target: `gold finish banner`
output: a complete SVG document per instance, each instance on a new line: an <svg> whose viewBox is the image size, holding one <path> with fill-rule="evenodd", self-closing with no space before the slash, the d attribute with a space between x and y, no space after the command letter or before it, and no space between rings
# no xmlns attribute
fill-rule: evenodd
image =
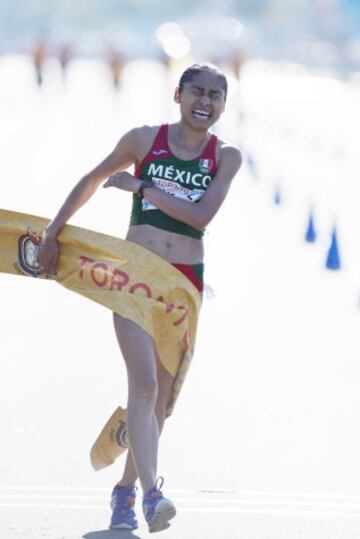
<svg viewBox="0 0 360 539"><path fill-rule="evenodd" d="M135 322L153 337L160 361L174 379L171 401L166 414L171 414L180 391L192 357L195 342L197 321L201 302L200 294L196 288L184 275L165 260L135 243L74 226L66 225L58 236L59 252L58 274L50 277L57 283L108 308L122 316ZM0 272L15 274L41 279L47 279L47 275L40 275L36 266L37 252L42 232L50 220L39 217L0 209Z"/></svg>

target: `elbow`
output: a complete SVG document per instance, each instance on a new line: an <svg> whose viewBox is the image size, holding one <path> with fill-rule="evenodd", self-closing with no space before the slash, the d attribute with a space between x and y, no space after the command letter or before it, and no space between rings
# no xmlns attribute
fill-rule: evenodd
<svg viewBox="0 0 360 539"><path fill-rule="evenodd" d="M195 227L201 230L204 230L208 225L212 219L214 215L210 208L208 206L202 205L200 203L195 205L198 206L197 210L195 217L196 222Z"/></svg>
<svg viewBox="0 0 360 539"><path fill-rule="evenodd" d="M201 230L204 230L209 223L210 221L211 220L204 215L199 215L197 216L196 216L191 224L194 228Z"/></svg>
<svg viewBox="0 0 360 539"><path fill-rule="evenodd" d="M197 220L191 225L195 228L199 230L204 230L206 228L207 224L205 221L201 220Z"/></svg>

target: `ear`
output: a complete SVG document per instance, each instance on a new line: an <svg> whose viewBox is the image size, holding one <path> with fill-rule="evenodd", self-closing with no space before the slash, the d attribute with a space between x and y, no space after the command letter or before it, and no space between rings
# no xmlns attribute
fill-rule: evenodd
<svg viewBox="0 0 360 539"><path fill-rule="evenodd" d="M181 100L181 96L179 87L176 87L174 95L174 99L175 103L179 104Z"/></svg>

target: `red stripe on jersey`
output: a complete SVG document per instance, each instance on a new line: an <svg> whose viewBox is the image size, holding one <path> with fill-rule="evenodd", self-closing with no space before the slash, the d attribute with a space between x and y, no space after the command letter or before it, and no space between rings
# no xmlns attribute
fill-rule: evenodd
<svg viewBox="0 0 360 539"><path fill-rule="evenodd" d="M136 168L135 173L135 177L139 178L144 164L150 161L156 161L165 157L166 156L172 155L169 147L167 139L168 135L168 125L166 124L161 125L152 145L149 151L140 163Z"/></svg>
<svg viewBox="0 0 360 539"><path fill-rule="evenodd" d="M140 178L143 166L148 162L153 161L157 161L165 157L171 156L176 158L171 151L168 142L168 124L162 124L160 127L152 145L149 151L140 163L136 168L134 173L135 177ZM209 159L212 164L209 172L215 175L217 167L216 155L217 137L216 135L212 135L207 145L201 154L197 157L188 161L197 161L201 159Z"/></svg>

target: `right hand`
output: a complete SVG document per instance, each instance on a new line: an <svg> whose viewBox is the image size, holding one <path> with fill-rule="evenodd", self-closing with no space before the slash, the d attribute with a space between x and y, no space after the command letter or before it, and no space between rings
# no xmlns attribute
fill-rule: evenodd
<svg viewBox="0 0 360 539"><path fill-rule="evenodd" d="M54 239L48 238L44 232L41 242L38 247L38 252L37 259L40 270L42 274L53 275L57 275L57 266L59 250L58 247L58 243L54 237Z"/></svg>

